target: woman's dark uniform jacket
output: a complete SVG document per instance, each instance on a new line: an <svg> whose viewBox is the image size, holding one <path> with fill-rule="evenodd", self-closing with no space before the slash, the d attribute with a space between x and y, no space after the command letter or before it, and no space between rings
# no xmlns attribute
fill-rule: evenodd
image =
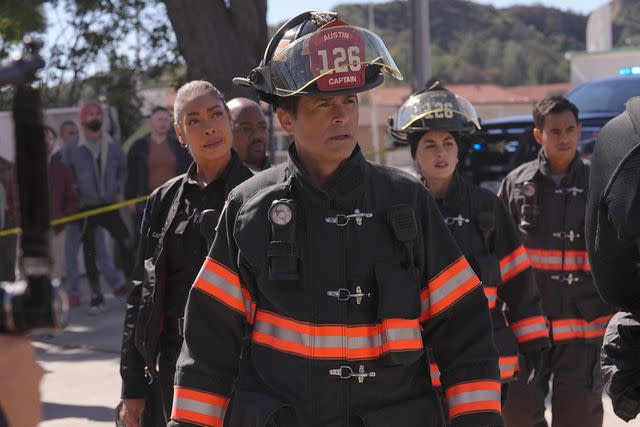
<svg viewBox="0 0 640 427"><path fill-rule="evenodd" d="M321 190L312 185L300 166L292 143L288 162L258 175L237 187L228 198L211 251L189 295L186 311L185 340L177 366L171 426L221 426L232 394L233 398L224 423L230 426L264 426L273 421L279 426L351 426L358 417L365 426L430 426L439 421L438 404L432 388L424 347L430 345L443 372L442 379L452 426L501 426L499 373L487 302L478 280L447 230L432 198L420 182L397 170L367 162L357 147ZM273 201L292 198L295 212L295 228L279 236L295 234L295 239L274 239L267 213ZM269 278L282 257L295 257L289 273L300 277L296 280ZM347 214L361 215L340 226Z"/></svg>
<svg viewBox="0 0 640 427"><path fill-rule="evenodd" d="M436 200L443 217L458 245L482 282L492 316L494 332L494 340L500 355L500 370L502 382L512 381L518 369L518 353L524 354L540 350L550 346L549 333L540 304L540 297L534 279L529 259L519 237L512 218L505 205L497 196L489 191L468 183L456 172L451 187L444 198ZM432 375L436 385L439 374L437 365L431 364Z"/></svg>
<svg viewBox="0 0 640 427"><path fill-rule="evenodd" d="M121 358L122 398L144 398L147 381L144 371L149 370L148 374L155 375L157 357L164 343L180 348L181 339L179 335L178 321L186 303L186 292L180 297L184 288L188 289L197 273L197 269L186 283L167 283L169 263L167 243L170 233L179 234L175 224L183 215L185 208L184 192L187 185L196 185L189 183L189 174L196 169L193 163L187 173L171 179L153 192L146 204L141 231L141 241L138 251L138 257L133 277L134 287L128 297L127 302ZM224 186L224 191L220 191L220 200L210 201L212 205L219 205L220 210L224 202L224 194L228 194L237 185L253 175L242 163L233 150L231 161L219 179ZM200 266L207 251L206 242L203 250L199 250L201 241L197 241L197 247L189 253L205 251L200 255L194 256L193 262ZM171 277L182 277L185 275L176 273Z"/></svg>
<svg viewBox="0 0 640 427"><path fill-rule="evenodd" d="M625 311L617 314L610 322L604 339L602 365L607 391L611 397L615 413L626 421L635 418L640 410L640 98L634 98L627 103L626 111L609 122L600 132L593 152L586 223L587 245L596 286L604 299L611 304Z"/></svg>

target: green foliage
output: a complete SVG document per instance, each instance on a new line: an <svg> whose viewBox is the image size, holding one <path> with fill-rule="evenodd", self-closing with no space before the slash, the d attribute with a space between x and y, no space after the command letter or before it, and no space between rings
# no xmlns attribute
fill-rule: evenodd
<svg viewBox="0 0 640 427"><path fill-rule="evenodd" d="M44 56L48 66L41 73L44 106L48 107L71 106L83 99L105 97L108 103L117 108L123 139L133 133L140 123L141 117L140 111L141 101L137 95L143 81L154 79L166 80L180 70L182 63L163 3L158 0L37 0L0 0L0 60L3 52L15 47L23 34L35 31L41 32L46 28L43 11L47 4L47 24L60 29L48 42ZM0 108L10 106L11 88L0 89Z"/></svg>
<svg viewBox="0 0 640 427"><path fill-rule="evenodd" d="M537 84L569 81L569 62L564 58L567 51L584 50L587 16L541 6L518 6L500 9L471 2L467 0L430 0L430 13L433 75L448 83L474 83L491 82L506 85ZM407 1L395 1L375 6L375 30L384 40L405 77L410 78L410 33ZM640 34L640 3L636 0L613 0L619 3L620 12L614 27L614 37L618 46L632 35ZM336 10L346 22L361 26L368 26L368 14L367 5L346 5L337 6Z"/></svg>
<svg viewBox="0 0 640 427"><path fill-rule="evenodd" d="M45 27L45 20L43 14L43 5L47 0L0 0L0 60L5 59L9 53L8 49L15 43L20 41L25 34L35 32L43 31Z"/></svg>

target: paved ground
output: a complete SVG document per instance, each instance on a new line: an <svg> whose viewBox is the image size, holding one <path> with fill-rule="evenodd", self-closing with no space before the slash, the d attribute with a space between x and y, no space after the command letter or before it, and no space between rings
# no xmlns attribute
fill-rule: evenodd
<svg viewBox="0 0 640 427"><path fill-rule="evenodd" d="M41 388L44 421L41 427L114 427L113 409L119 400L120 383L119 368L119 355L124 308L124 301L120 299L109 299L107 311L98 316L92 317L88 316L86 307L75 308L71 310L69 327L59 336L35 341L38 357L46 372Z"/></svg>
<svg viewBox="0 0 640 427"><path fill-rule="evenodd" d="M113 409L119 399L120 382L119 369L119 352L121 341L121 333L124 311L124 301L120 299L108 299L108 310L100 316L92 317L88 316L86 307L75 308L71 310L69 327L59 336L45 339L41 338L34 341L39 359L46 372L41 389L42 395L44 420L40 427L113 427ZM618 427L640 425L640 420L627 424L613 415L610 403L606 398L605 405L605 427Z"/></svg>

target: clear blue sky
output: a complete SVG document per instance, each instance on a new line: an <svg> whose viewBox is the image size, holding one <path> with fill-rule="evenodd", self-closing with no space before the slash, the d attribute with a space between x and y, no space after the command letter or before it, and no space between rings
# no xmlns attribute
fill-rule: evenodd
<svg viewBox="0 0 640 427"><path fill-rule="evenodd" d="M347 0L315 0L312 2L305 1L279 0L268 0L267 20L270 25L278 24L298 14L307 10L330 10L337 5L349 3L368 3L371 1ZM498 7L506 7L514 5L529 5L540 4L561 9L587 14L596 8L606 3L608 0L473 0L477 3L489 4ZM371 0L375 3L383 3L390 0Z"/></svg>

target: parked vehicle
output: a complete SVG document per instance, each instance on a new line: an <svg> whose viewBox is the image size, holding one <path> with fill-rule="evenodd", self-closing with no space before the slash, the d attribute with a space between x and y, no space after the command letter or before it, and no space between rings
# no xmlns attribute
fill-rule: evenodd
<svg viewBox="0 0 640 427"><path fill-rule="evenodd" d="M502 179L515 167L536 157L539 147L532 134L534 125L532 115L523 115L483 121L481 130L475 134L469 145L469 150L461 161L463 173L475 183L496 191ZM640 75L628 75L596 80L580 85L564 95L579 108L579 120L582 126L582 133L579 148L582 157L588 160L592 152L596 137L603 126L610 120L624 111L626 102L629 98L640 95Z"/></svg>

